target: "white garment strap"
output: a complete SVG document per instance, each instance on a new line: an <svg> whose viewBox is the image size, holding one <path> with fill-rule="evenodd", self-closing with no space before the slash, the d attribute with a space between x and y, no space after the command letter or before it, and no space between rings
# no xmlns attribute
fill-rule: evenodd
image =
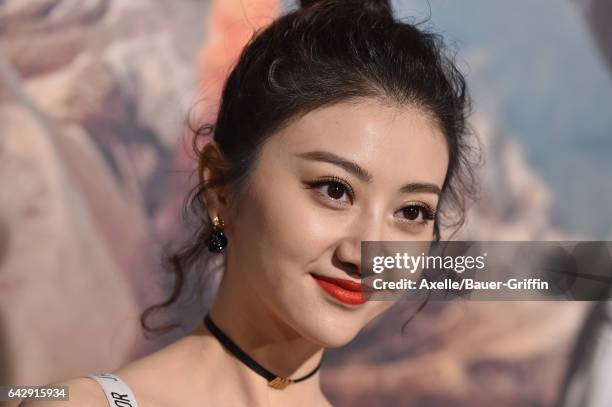
<svg viewBox="0 0 612 407"><path fill-rule="evenodd" d="M106 397L111 407L138 407L135 397L128 385L117 376L109 373L101 373L97 374L91 374L86 376L97 381L103 389Z"/></svg>

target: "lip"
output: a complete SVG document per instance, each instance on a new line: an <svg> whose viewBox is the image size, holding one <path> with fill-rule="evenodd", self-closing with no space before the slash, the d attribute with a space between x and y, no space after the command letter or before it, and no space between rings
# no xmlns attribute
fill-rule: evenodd
<svg viewBox="0 0 612 407"><path fill-rule="evenodd" d="M321 288L337 300L345 304L352 305L360 305L367 301L370 296L371 292L368 287L359 282L345 279L323 276L310 273L311 275Z"/></svg>

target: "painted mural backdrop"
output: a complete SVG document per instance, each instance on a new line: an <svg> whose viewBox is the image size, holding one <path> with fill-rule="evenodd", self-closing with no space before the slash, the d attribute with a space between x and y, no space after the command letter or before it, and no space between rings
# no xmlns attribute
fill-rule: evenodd
<svg viewBox="0 0 612 407"><path fill-rule="evenodd" d="M180 212L184 196L194 181L189 125L214 119L221 85L235 58L252 33L294 4L275 0L87 0L0 0L0 384L43 384L97 371L111 371L168 343L195 326L214 292L214 278L204 288L192 281L193 292L164 317L183 323L183 328L151 341L143 336L137 319L142 309L167 295L171 281L158 262L165 243L179 241L185 231ZM483 143L486 162L481 170L482 198L468 215L470 220L459 239L538 240L612 239L611 214L602 212L612 200L609 180L611 143L610 133L612 86L605 62L612 49L601 12L594 12L604 2L539 2L535 9L527 9L527 2L509 11L486 2L405 1L393 2L399 15L419 20L431 13L431 24L456 42L478 104L472 123ZM397 307L365 329L349 346L328 352L322 377L326 392L337 405L486 406L552 406L560 390L578 332L591 303L482 302L457 304L431 303L413 320L405 335L399 333L400 325L414 310ZM546 29L539 19L554 18L558 26ZM563 61L576 65L564 71Z"/></svg>

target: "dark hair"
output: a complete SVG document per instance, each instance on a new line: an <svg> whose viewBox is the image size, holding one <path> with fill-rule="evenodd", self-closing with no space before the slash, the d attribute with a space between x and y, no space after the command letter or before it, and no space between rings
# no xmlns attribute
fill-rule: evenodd
<svg viewBox="0 0 612 407"><path fill-rule="evenodd" d="M440 226L459 227L463 224L467 199L475 197L472 153L478 151L470 142L466 120L471 108L464 78L446 51L441 36L419 29L417 25L395 20L389 1L337 0L303 0L299 9L280 17L264 29L255 33L244 49L225 83L216 123L202 125L194 132L193 147L199 162L200 183L187 195L185 210L191 209L196 226L190 239L178 250L165 257L167 271L175 275L174 290L166 301L148 308L141 317L142 327L151 331L144 321L148 312L171 305L178 297L185 281L185 273L207 256L206 240L210 232L210 219L201 197L204 190L221 185L230 185L232 197L237 197L255 164L265 140L290 122L315 109L343 101L354 101L365 98L377 98L386 103L414 106L429 115L440 127L447 140L449 152L449 164L434 225L434 240L440 240ZM199 141L212 134L225 159L216 163L205 162ZM219 175L208 182L202 182L201 172L205 164L221 168ZM173 325L155 331L168 329Z"/></svg>

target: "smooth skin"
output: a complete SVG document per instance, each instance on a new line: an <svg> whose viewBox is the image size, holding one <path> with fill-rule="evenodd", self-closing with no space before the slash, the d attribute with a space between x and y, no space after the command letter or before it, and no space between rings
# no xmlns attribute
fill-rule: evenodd
<svg viewBox="0 0 612 407"><path fill-rule="evenodd" d="M341 303L319 287L311 274L360 280L360 241L432 240L434 221L423 219L422 204L437 209L440 196L431 189L401 192L400 187L411 183L428 184L441 190L448 166L448 149L442 132L432 117L414 106L399 106L374 98L340 103L315 110L295 120L267 140L243 193L236 199L223 187L207 191L204 198L211 218L218 215L223 218L229 243L224 252L226 268L210 313L217 325L256 361L277 374L295 378L305 375L317 365L325 348L342 346L352 340L364 326L391 306L392 302L372 301L356 306ZM173 343L114 372L132 388L140 407L201 406L331 406L322 392L318 373L309 379L281 390L269 388L266 381L224 350L201 323L194 331ZM70 401L65 405L105 407L107 402L98 384L86 377L56 384L70 385ZM368 173L370 180L354 171L356 166L329 162L329 155L312 153L313 151L331 153L355 164ZM217 146L211 141L205 148L206 157L220 156ZM215 174L215 168L206 168L203 173L206 179ZM25 402L23 406L48 404ZM312 185L322 179L328 184Z"/></svg>

